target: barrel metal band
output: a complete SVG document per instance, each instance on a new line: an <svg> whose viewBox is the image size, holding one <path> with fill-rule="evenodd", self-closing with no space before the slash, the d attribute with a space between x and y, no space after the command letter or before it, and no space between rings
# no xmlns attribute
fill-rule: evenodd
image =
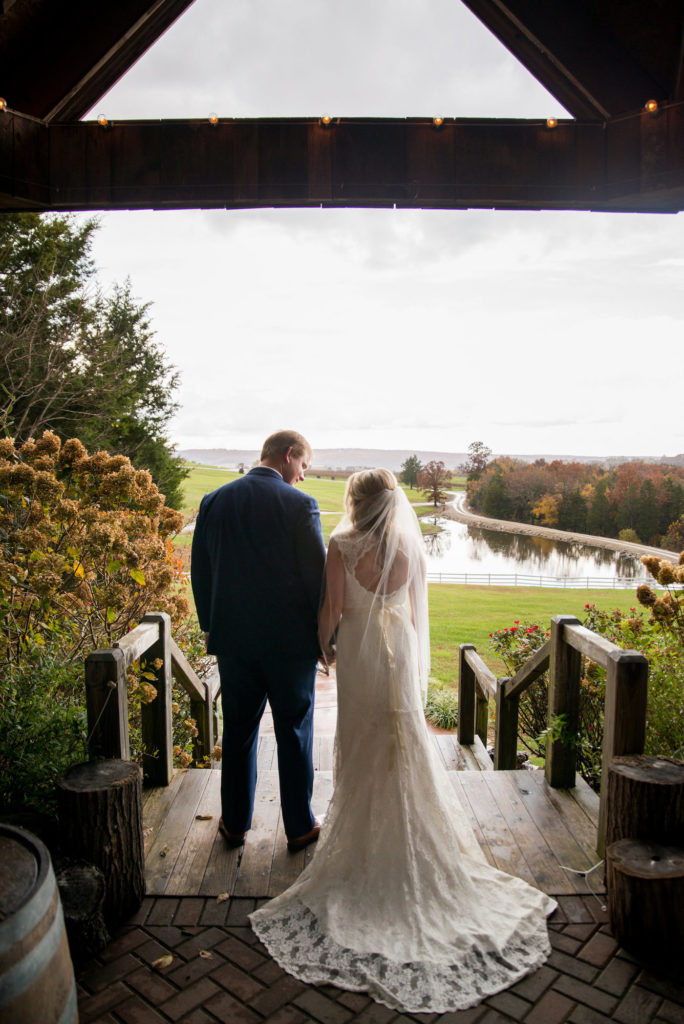
<svg viewBox="0 0 684 1024"><path fill-rule="evenodd" d="M61 903L58 902L54 919L47 932L27 956L4 974L1 979L0 996L0 1009L18 997L42 972L50 963L64 936L64 924Z"/></svg>
<svg viewBox="0 0 684 1024"><path fill-rule="evenodd" d="M21 909L21 913L17 913L0 924L0 955L4 954L17 943L22 941L39 923L45 916L56 889L56 881L53 870L50 864L41 885L32 893L31 898Z"/></svg>

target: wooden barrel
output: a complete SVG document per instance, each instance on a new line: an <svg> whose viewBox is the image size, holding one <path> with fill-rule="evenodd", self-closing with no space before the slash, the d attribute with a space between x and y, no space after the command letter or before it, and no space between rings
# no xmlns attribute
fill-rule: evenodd
<svg viewBox="0 0 684 1024"><path fill-rule="evenodd" d="M43 843L30 833L22 829L0 824L0 984L0 1024L73 1024L78 1021L75 979L65 929L59 893L49 854Z"/></svg>

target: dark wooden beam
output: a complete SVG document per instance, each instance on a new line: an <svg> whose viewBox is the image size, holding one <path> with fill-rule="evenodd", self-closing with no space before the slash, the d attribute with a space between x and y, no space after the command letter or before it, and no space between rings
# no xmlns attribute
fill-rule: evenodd
<svg viewBox="0 0 684 1024"><path fill-rule="evenodd" d="M94 122L43 125L11 113L0 114L0 208L7 210L65 210L277 207L292 206L537 209L672 212L684 209L684 104L671 104L652 116L643 112L608 123L562 121L555 129L540 121L448 120L438 129L427 119L342 119L325 128L315 119L258 119L224 120L213 126L206 121L120 122L102 128Z"/></svg>
<svg viewBox="0 0 684 1024"><path fill-rule="evenodd" d="M17 0L0 14L0 93L13 109L46 120L72 121L81 118L194 0L119 0L115 3L94 3L90 0Z"/></svg>
<svg viewBox="0 0 684 1024"><path fill-rule="evenodd" d="M581 120L610 119L641 106L649 99L666 100L674 95L667 82L653 78L631 53L615 39L607 25L600 21L596 12L602 6L594 4L593 12L577 0L555 0L541 3L537 0L462 0L480 20L563 105L574 117ZM655 5L639 12L638 17L647 20L659 17L659 8Z"/></svg>

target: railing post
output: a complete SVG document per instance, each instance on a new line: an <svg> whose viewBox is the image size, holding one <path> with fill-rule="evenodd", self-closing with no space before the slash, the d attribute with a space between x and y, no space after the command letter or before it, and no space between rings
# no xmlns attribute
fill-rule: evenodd
<svg viewBox="0 0 684 1024"><path fill-rule="evenodd" d="M514 770L517 766L518 717L519 705L519 699L518 695L507 698L503 697L505 685L510 681L508 677L497 679L496 710L494 765L494 770Z"/></svg>
<svg viewBox="0 0 684 1024"><path fill-rule="evenodd" d="M488 738L489 704L488 696L477 681L475 690L476 702L475 730L486 749Z"/></svg>
<svg viewBox="0 0 684 1024"><path fill-rule="evenodd" d="M173 776L173 749L171 704L172 700L170 634L170 616L166 613L159 612L146 614L141 621L156 623L159 629L159 639L149 648L144 657L149 669L155 673L154 685L157 691L157 696L150 704L142 704L143 779L149 785L168 786ZM161 666L157 669L152 667L152 663L157 659L161 661Z"/></svg>
<svg viewBox="0 0 684 1024"><path fill-rule="evenodd" d="M126 676L123 652L117 649L96 650L85 658L85 679L88 732L88 746L91 759L114 758L129 760L130 756Z"/></svg>
<svg viewBox="0 0 684 1024"><path fill-rule="evenodd" d="M606 674L606 689L604 719L604 734L602 758L598 837L598 854L604 856L607 810L606 799L609 768L613 757L643 753L645 742L648 677L648 660L636 651L615 651L610 654Z"/></svg>
<svg viewBox="0 0 684 1024"><path fill-rule="evenodd" d="M215 742L214 737L215 733L214 729L213 710L210 695L210 684L205 680L203 684L205 691L205 697L203 701L191 699L191 715L197 722L198 735L193 744L193 759L198 765L207 756L211 755Z"/></svg>
<svg viewBox="0 0 684 1024"><path fill-rule="evenodd" d="M469 650L475 650L475 646L471 644L462 644L459 648L459 703L458 726L458 742L462 745L470 745L474 743L475 725L475 673L467 663L465 654Z"/></svg>
<svg viewBox="0 0 684 1024"><path fill-rule="evenodd" d="M555 717L562 715L565 720L564 732L565 736L555 740L547 738L545 773L547 782L554 788L571 788L575 786L576 750L573 740L578 734L581 654L565 642L563 634L565 625L581 625L576 616L554 616L551 621L551 642L549 668L548 703L548 721L549 727Z"/></svg>

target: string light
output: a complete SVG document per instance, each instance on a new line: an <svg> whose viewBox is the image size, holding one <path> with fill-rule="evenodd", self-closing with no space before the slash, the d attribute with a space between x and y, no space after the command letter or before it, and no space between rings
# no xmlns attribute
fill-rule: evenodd
<svg viewBox="0 0 684 1024"><path fill-rule="evenodd" d="M102 127L107 127L108 125L108 119L103 115L99 115L97 119L97 123Z"/></svg>
<svg viewBox="0 0 684 1024"><path fill-rule="evenodd" d="M444 119L442 116L434 116L432 122L434 127L440 127L443 125Z"/></svg>
<svg viewBox="0 0 684 1024"><path fill-rule="evenodd" d="M332 117L327 114L321 116L320 121L321 125L325 126L325 127L329 126L332 122Z"/></svg>
<svg viewBox="0 0 684 1024"><path fill-rule="evenodd" d="M546 123L547 127L551 129L557 127L558 123L557 119L553 117L551 117L547 119Z"/></svg>
<svg viewBox="0 0 684 1024"><path fill-rule="evenodd" d="M211 125L217 125L219 121L218 115L214 112L211 112L208 117L208 120Z"/></svg>
<svg viewBox="0 0 684 1024"><path fill-rule="evenodd" d="M658 109L658 102L654 99L649 99L645 104L644 109L650 113L656 113Z"/></svg>

